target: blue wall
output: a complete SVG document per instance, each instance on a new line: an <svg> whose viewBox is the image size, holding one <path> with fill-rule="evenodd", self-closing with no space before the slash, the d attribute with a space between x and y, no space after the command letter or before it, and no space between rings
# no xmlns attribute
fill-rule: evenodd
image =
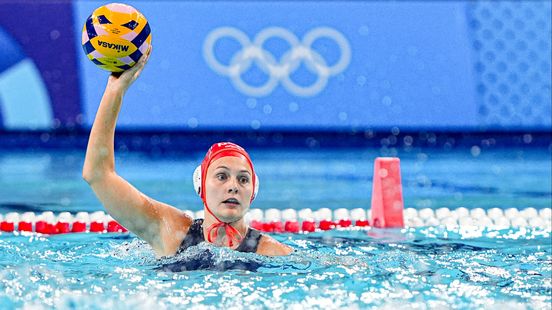
<svg viewBox="0 0 552 310"><path fill-rule="evenodd" d="M131 1L148 19L152 27L154 52L146 69L127 95L119 120L120 128L134 129L201 130L221 129L240 130L350 130L399 128L403 130L551 130L551 1L509 2L450 2L446 1L394 2L273 2L269 1L255 2L175 2ZM71 33L70 49L77 60L51 61L64 70L72 70L78 74L77 85L58 84L58 88L75 90L81 96L68 94L65 98L77 98L76 102L53 97L51 87L42 105L65 106L73 117L59 116L58 108L45 119L44 112L24 117L14 111L13 106L25 107L29 102L3 101L2 79L15 64L0 65L0 125L9 130L24 127L42 129L72 126L90 128L108 75L85 58L80 46L80 31L85 18L104 1L76 1L40 8L44 14L68 6L72 9L72 21L65 30L58 26L49 32L51 39ZM11 50L25 50L25 37L5 27L10 4L0 4L0 30L4 28L22 48ZM51 78L56 72L42 70L38 64L33 74L35 80ZM29 58L39 64L46 61L26 54L8 59ZM29 124L10 125L13 119L27 119ZM24 90L29 82L23 78L18 85Z"/></svg>

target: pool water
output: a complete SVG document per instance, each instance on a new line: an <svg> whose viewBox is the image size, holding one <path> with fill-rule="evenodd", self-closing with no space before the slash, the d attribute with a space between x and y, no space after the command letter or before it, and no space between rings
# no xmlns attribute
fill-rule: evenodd
<svg viewBox="0 0 552 310"><path fill-rule="evenodd" d="M499 307L549 309L552 291L552 270L550 232L527 229L469 232L447 230L440 228L418 228L399 231L336 231L299 235L276 235L277 239L295 247L297 252L285 258L269 258L217 248L204 244L192 248L175 258L156 260L148 245L131 236L82 234L57 236L47 238L32 236L2 236L0 240L0 309L24 307L71 309L102 308L170 309L193 305L205 308L274 308L279 309L396 307L407 305L411 307L494 308ZM180 260L190 260L206 250L212 253L207 270L168 272L160 270L163 265ZM223 270L225 265L241 263L240 267L255 265L254 271L244 268Z"/></svg>
<svg viewBox="0 0 552 310"><path fill-rule="evenodd" d="M400 230L363 230L333 231L308 234L275 234L275 238L295 248L296 252L288 257L269 258L217 248L204 244L189 249L177 257L156 260L150 247L131 235L89 234L56 235L50 237L4 233L0 235L0 309L23 308L97 309L104 308L170 309L191 306L202 308L359 308L382 307L521 308L549 309L552 301L552 237L549 230L522 228L499 230L464 228L423 227ZM463 207L500 208L550 208L552 203L551 184L552 166L549 148L509 148L490 150L467 147L444 151L400 150L405 206L417 208ZM380 150L251 150L261 183L259 195L253 206L257 208L369 208L374 157L388 154ZM80 152L4 152L0 152L0 213L32 211L94 211L102 208L80 176L84 154ZM117 160L118 172L149 196L184 209L199 210L200 202L192 189L191 174L203 154L174 154L161 157L143 154L121 152ZM207 269L176 272L163 271L163 266L194 259L209 252Z"/></svg>

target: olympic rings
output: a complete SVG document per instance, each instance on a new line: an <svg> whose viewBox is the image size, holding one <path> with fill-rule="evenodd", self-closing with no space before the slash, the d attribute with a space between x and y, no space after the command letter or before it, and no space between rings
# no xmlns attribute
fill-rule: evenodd
<svg viewBox="0 0 552 310"><path fill-rule="evenodd" d="M282 27L268 27L259 32L252 42L245 33L238 29L231 27L220 27L211 31L206 37L203 47L203 53L205 60L211 69L221 75L229 77L236 89L246 95L254 97L261 97L269 95L276 88L280 82L287 91L294 95L304 97L314 96L321 92L326 86L329 78L342 72L348 67L351 59L351 49L348 41L339 31L328 27L318 27L311 30L300 41L295 34ZM340 52L340 59L334 64L329 66L324 58L312 48L313 43L320 38L327 38L334 41L338 45ZM238 42L242 48L232 56L228 65L223 64L215 57L215 45L221 38L229 38ZM317 76L315 82L307 86L298 85L291 79L291 75L300 67L303 62L306 68ZM277 60L273 54L263 48L264 43L270 38L278 38L286 42L291 47ZM267 82L258 86L249 85L242 77L243 73L247 72L254 64L268 76Z"/></svg>

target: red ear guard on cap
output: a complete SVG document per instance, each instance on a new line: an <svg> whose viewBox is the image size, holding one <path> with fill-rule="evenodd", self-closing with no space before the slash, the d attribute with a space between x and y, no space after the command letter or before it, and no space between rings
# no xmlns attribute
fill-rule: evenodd
<svg viewBox="0 0 552 310"><path fill-rule="evenodd" d="M248 162L253 174L252 183L253 181L254 190L250 201L254 200L258 193L259 185L259 180L254 170L254 167L248 154L243 148L236 144L229 142L221 142L212 145L205 156L201 164L195 170L193 174L193 181L194 189L198 195L202 198L203 202L206 204L205 192L202 190L205 186L204 182L208 167L215 160L224 157L232 156L237 157L243 157Z"/></svg>

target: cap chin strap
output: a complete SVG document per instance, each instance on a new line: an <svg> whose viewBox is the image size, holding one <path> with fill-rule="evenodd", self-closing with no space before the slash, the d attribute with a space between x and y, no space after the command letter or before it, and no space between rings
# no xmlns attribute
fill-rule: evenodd
<svg viewBox="0 0 552 310"><path fill-rule="evenodd" d="M193 182L194 188L197 194L201 197L203 201L206 209L218 222L213 224L207 229L207 236L208 242L213 243L217 239L218 235L219 228L224 227L225 231L228 241L228 246L232 247L234 244L234 240L236 240L237 244L241 243L243 237L239 231L234 227L230 224L237 221L229 222L224 222L219 219L210 209L207 204L206 200L207 199L203 200L201 184L202 184L201 171L201 165L194 170L193 177ZM259 187L259 179L255 173L255 189L250 201L253 201L257 195Z"/></svg>
<svg viewBox="0 0 552 310"><path fill-rule="evenodd" d="M207 230L207 238L208 242L213 243L217 240L219 228L224 227L228 242L229 248L234 246L234 239L238 245L243 241L243 237L239 231L228 223L220 221L210 210L209 212L219 221L211 225Z"/></svg>

